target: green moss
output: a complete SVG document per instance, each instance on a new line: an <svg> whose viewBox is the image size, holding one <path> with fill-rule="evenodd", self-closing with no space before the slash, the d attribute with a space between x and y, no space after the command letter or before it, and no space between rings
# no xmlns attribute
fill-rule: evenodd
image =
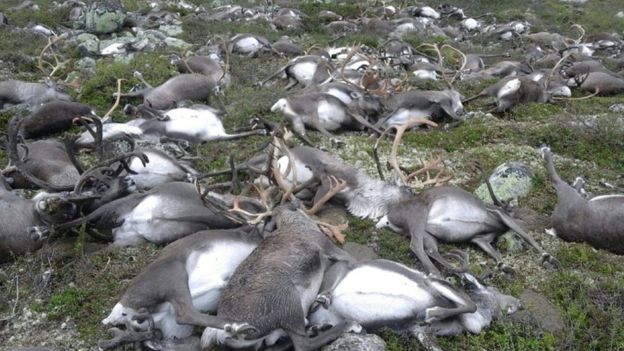
<svg viewBox="0 0 624 351"><path fill-rule="evenodd" d="M113 93L116 92L117 79L121 78L126 80L122 85L122 92L127 92L133 85L141 83L133 76L133 72L138 70L142 73L146 81L155 86L161 84L174 75L176 71L170 64L166 54L162 53L143 53L134 57L129 64L118 62L114 62L113 59L107 58L98 61L96 67L98 74L88 79L83 85L78 99L83 103L93 106L99 111L106 112L114 103ZM142 99L138 98L123 98L121 99L135 104L142 103ZM122 119L124 118L118 110L117 115Z"/></svg>

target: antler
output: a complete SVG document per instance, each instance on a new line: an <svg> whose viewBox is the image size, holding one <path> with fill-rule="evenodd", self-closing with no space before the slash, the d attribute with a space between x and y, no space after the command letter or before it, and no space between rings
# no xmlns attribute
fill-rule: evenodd
<svg viewBox="0 0 624 351"><path fill-rule="evenodd" d="M121 97L121 83L127 80L123 79L117 79L117 89L116 100L112 107L111 107L102 118L106 120L114 111L119 105Z"/></svg>
<svg viewBox="0 0 624 351"><path fill-rule="evenodd" d="M464 53L458 49L450 45L446 44L442 45L442 49L444 48L448 48L457 53L461 56L462 60L462 63L459 69L458 69L453 77L450 82L451 86L463 70L467 62L467 59Z"/></svg>
<svg viewBox="0 0 624 351"><path fill-rule="evenodd" d="M312 208L304 210L309 215L313 215L327 202L335 195L347 187L347 182L332 175L327 177L328 180L331 185L329 190L324 194L322 198L315 202Z"/></svg>
<svg viewBox="0 0 624 351"><path fill-rule="evenodd" d="M444 166L439 158L438 158L428 160L425 164L424 167L410 174L406 177L407 181L415 177L424 173L426 177L425 181L420 181L419 187L423 187L431 185L435 187L442 185L448 182L454 176L451 174L444 176L445 170ZM430 171L435 171L439 172L434 176L436 177L431 178Z"/></svg>
<svg viewBox="0 0 624 351"><path fill-rule="evenodd" d="M404 125L392 126L384 131L375 144L373 150L375 155L376 155L379 142L385 133L392 128L396 129L396 133L391 150L390 161L389 161L395 172L401 179L404 184L408 184L411 179L424 173L426 177L425 181L420 181L418 185L420 187L429 186L427 185L439 186L447 182L452 178L452 175L444 175L444 167L439 158L433 159L426 162L424 167L408 175L404 174L398 160L398 149L402 137L406 130L415 126L425 124L433 127L437 127L437 124L427 119L418 117L410 117ZM439 171L432 179L430 171ZM377 167L381 175L380 165L378 164ZM378 163L378 158L376 156L376 162Z"/></svg>
<svg viewBox="0 0 624 351"><path fill-rule="evenodd" d="M248 217L247 222L248 224L253 225L257 224L261 222L266 218L272 215L272 205L269 204L269 189L260 190L259 188L254 185L255 190L257 191L260 196L261 203L266 209L266 211L261 213L252 213L241 208L240 207L240 195L237 195L234 199L232 208L227 211L231 213L236 213Z"/></svg>
<svg viewBox="0 0 624 351"><path fill-rule="evenodd" d="M51 49L53 45L60 41L66 38L63 36L53 36L48 38L48 42L41 52L38 58L38 68L45 74L49 77L52 77L57 71L63 67L70 61L69 59L64 61L59 61L58 57L52 50L51 52L55 62L54 66L51 62L49 62L44 60L43 57L46 52ZM52 71L48 74L44 67L44 63L52 68Z"/></svg>

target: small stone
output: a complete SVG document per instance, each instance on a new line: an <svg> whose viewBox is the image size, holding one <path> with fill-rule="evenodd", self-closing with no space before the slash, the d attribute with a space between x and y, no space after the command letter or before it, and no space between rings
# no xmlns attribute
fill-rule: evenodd
<svg viewBox="0 0 624 351"><path fill-rule="evenodd" d="M532 187L532 181L533 173L528 166L518 162L510 161L498 166L490 176L489 180L492 186L494 193L498 199L507 202L517 199L519 197L526 196L530 191ZM475 190L475 194L482 200L487 203L493 203L488 191L485 183Z"/></svg>
<svg viewBox="0 0 624 351"><path fill-rule="evenodd" d="M624 104L622 103L616 103L618 104L614 104L609 107L609 110L616 113L620 113L624 112ZM624 12L619 12L623 14L622 18L623 16L624 18Z"/></svg>
<svg viewBox="0 0 624 351"><path fill-rule="evenodd" d="M508 232L499 237L497 241L497 246L501 251L511 253L516 253L520 252L524 249L523 246L524 241L517 235L512 231L508 231Z"/></svg>
<svg viewBox="0 0 624 351"><path fill-rule="evenodd" d="M620 18L624 18L624 11L619 11L616 15L616 17Z"/></svg>
<svg viewBox="0 0 624 351"><path fill-rule="evenodd" d="M530 289L525 289L520 296L520 299L525 309L529 312L545 331L553 333L562 332L565 328L565 322L559 310L542 295Z"/></svg>
<svg viewBox="0 0 624 351"><path fill-rule="evenodd" d="M64 330L67 328L67 323L62 323L60 327L63 331Z"/></svg>
<svg viewBox="0 0 624 351"><path fill-rule="evenodd" d="M379 336L372 334L355 334L347 333L342 336L329 345L322 348L321 351L382 351L386 350L386 343Z"/></svg>

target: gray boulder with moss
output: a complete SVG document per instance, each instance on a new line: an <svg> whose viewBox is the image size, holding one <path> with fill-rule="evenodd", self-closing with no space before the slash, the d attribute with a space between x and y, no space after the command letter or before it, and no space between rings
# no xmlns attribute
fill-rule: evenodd
<svg viewBox="0 0 624 351"><path fill-rule="evenodd" d="M498 199L507 202L517 200L518 197L526 196L530 191L532 187L532 183L533 173L529 167L519 162L509 161L499 165L489 177L494 193ZM474 192L479 198L487 203L493 203L485 183L479 186Z"/></svg>
<svg viewBox="0 0 624 351"><path fill-rule="evenodd" d="M88 32L95 34L108 34L117 32L121 30L127 15L126 11L118 1L114 0L108 0L95 2L89 5L84 13L83 22L78 24L78 27L82 27Z"/></svg>

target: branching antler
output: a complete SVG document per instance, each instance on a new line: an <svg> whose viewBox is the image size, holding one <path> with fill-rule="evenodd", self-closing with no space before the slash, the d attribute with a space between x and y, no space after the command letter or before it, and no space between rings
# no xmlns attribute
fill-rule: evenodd
<svg viewBox="0 0 624 351"><path fill-rule="evenodd" d="M314 203L313 207L304 211L309 215L313 215L320 210L322 206L330 200L335 195L347 187L347 182L334 176L327 177L328 181L331 185L327 192L320 199Z"/></svg>
<svg viewBox="0 0 624 351"><path fill-rule="evenodd" d="M45 75L49 77L53 77L56 72L60 69L64 67L70 60L60 61L57 55L53 52L52 47L55 44L65 39L65 36L53 36L48 38L48 42L41 52L38 58L38 67ZM49 49L56 64L53 64L45 60L44 61L44 56ZM52 68L49 74L45 67L43 67L46 65Z"/></svg>
<svg viewBox="0 0 624 351"><path fill-rule="evenodd" d="M420 181L419 186L420 188L431 185L434 187L440 186L447 183L454 176L450 174L445 175L446 172L440 158L437 158L428 160L422 168L410 174L406 177L407 181L415 177L424 173L426 175L426 179L424 181ZM431 178L430 171L437 171L435 177Z"/></svg>
<svg viewBox="0 0 624 351"><path fill-rule="evenodd" d="M410 117L405 124L397 126L392 126L384 131L384 132L377 141L374 146L374 153L376 154L379 142L384 135L393 128L397 131L392 145L390 159L389 161L397 176L401 178L402 182L407 185L411 179L424 173L426 175L426 179L418 184L419 188L430 185L437 186L442 185L453 177L450 175L444 175L444 169L440 159L428 160L424 167L408 175L404 174L398 160L398 149L402 137L406 130L415 126L425 124L433 127L437 127L437 124L427 119L418 117ZM431 177L431 171L438 171L435 177ZM378 164L378 171L380 167Z"/></svg>

